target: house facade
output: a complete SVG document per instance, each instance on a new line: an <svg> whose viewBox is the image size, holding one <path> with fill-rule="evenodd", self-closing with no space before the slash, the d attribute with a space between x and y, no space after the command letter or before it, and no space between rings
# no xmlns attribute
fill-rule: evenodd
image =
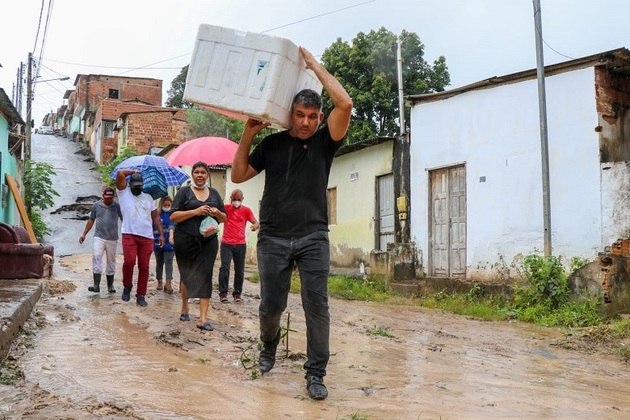
<svg viewBox="0 0 630 420"><path fill-rule="evenodd" d="M391 138L376 138L359 143L343 146L339 151L333 161L327 189L331 259L331 266L354 268L358 271L362 262L365 268L370 264L371 255L375 250L385 252L388 244L395 241L394 191L395 177L393 169L393 157L395 140ZM244 204L251 208L257 218L259 214L259 205L264 187L264 172L242 184L231 183L231 168L227 168L226 175L225 199L229 199L230 192L237 188L242 190L244 195ZM248 244L247 261L256 262L256 243L257 233L246 230Z"/></svg>
<svg viewBox="0 0 630 420"><path fill-rule="evenodd" d="M118 114L119 118L113 129L118 133L115 139L113 154L109 158L119 152L126 147L132 147L142 154L154 154L155 150L163 148L171 144L178 145L190 138L190 132L187 121L186 110L174 108L155 107L145 110L127 111L119 113L115 111L112 115Z"/></svg>
<svg viewBox="0 0 630 420"><path fill-rule="evenodd" d="M12 225L17 225L21 224L19 215L16 209L16 203L7 183L7 175L9 175L14 179L16 183L21 184L22 177L20 173L21 169L21 156L24 139L24 136L19 133L25 125L23 120L2 88L0 88L0 202L0 222Z"/></svg>
<svg viewBox="0 0 630 420"><path fill-rule="evenodd" d="M535 69L482 81L450 91L407 97L411 107L411 183L410 236L417 246L420 274L429 277L460 278L476 281L488 281L515 276L514 265L528 254L544 251L545 233L542 145L539 115L537 74ZM608 251L617 240L630 237L630 51L623 48L545 67L546 101L548 136L549 200L552 255L559 256L567 265L573 257L591 260Z"/></svg>
<svg viewBox="0 0 630 420"><path fill-rule="evenodd" d="M158 79L88 74L78 74L75 79L73 91L67 91L64 95L64 100L67 96L68 103L63 115L62 121L69 135L87 142L96 160L101 164L103 150L102 143L108 143L98 136L108 133L107 124L102 124L104 115L109 118L109 110L103 113L103 101L126 102L140 103L148 106L161 107L162 95L162 81ZM96 121L97 113L101 118ZM112 120L116 122L118 116ZM111 124L111 120L104 119Z"/></svg>

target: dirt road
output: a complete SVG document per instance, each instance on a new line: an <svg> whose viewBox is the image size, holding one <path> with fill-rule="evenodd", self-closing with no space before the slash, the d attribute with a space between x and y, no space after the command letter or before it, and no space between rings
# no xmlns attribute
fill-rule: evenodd
<svg viewBox="0 0 630 420"><path fill-rule="evenodd" d="M289 358L283 358L269 374L258 377L253 369L244 368L256 359L258 285L246 282L244 304L222 304L214 297L210 317L216 328L214 332L201 332L190 322L178 321L179 297L151 290L146 309L120 300L120 296L102 292L98 298L88 291L90 255L64 256L28 324L36 331L30 346L18 360L26 378L17 386L0 386L0 414L6 418L209 419L426 419L514 418L615 419L630 418L630 368L611 356L576 352L559 347L564 337L560 331L514 322L485 322L414 307L332 300L331 359L326 380L331 396L324 402L308 400L302 368L305 349L303 316L298 296L290 296ZM197 305L191 305L191 314L197 314Z"/></svg>

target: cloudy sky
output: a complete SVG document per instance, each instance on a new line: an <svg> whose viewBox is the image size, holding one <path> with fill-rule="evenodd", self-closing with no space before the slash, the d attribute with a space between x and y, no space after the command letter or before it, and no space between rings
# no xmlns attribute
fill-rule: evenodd
<svg viewBox="0 0 630 420"><path fill-rule="evenodd" d="M33 117L37 126L44 114L62 105L64 91L71 89L76 74L104 74L163 79L164 101L172 80L190 60L198 26L205 23L286 38L305 47L318 57L337 37L349 43L357 33L385 28L397 34L404 30L417 33L425 47L425 60L430 62L444 55L451 75L451 87L458 87L497 75L503 75L536 67L533 0L326 0L310 1L288 0L110 0L3 0L0 30L0 85L11 98L19 65L32 51L39 62L39 83L35 84ZM630 45L630 0L541 0L545 64L551 64ZM69 76L69 81L45 81Z"/></svg>

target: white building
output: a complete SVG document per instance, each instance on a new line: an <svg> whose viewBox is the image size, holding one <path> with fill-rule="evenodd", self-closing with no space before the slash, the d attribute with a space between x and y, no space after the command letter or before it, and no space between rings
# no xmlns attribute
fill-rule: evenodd
<svg viewBox="0 0 630 420"><path fill-rule="evenodd" d="M544 249L543 183L537 77L535 69L499 77L495 77L445 92L407 97L411 105L411 239L417 245L420 265L427 277L465 278L476 281L490 280L513 274L512 264L521 257ZM619 239L630 237L630 52L622 48L545 67L548 135L550 214L552 254L561 257L566 264L573 257L593 259Z"/></svg>

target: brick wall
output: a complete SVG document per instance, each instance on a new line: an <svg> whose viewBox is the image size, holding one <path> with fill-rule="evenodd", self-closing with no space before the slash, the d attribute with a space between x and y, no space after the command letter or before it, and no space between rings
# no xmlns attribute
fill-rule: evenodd
<svg viewBox="0 0 630 420"><path fill-rule="evenodd" d="M599 133L600 159L602 163L630 161L630 137L626 128L630 125L630 76L621 72L612 70L604 66L597 66L595 71L596 108L598 115L598 125L594 130Z"/></svg>
<svg viewBox="0 0 630 420"><path fill-rule="evenodd" d="M108 162L116 155L117 147L117 139L113 137L106 137L102 139L102 158L101 162Z"/></svg>
<svg viewBox="0 0 630 420"><path fill-rule="evenodd" d="M613 124L619 116L620 109L626 109L630 107L630 77L622 75L609 69L604 66L597 66L595 70L596 107L597 111L609 124Z"/></svg>
<svg viewBox="0 0 630 420"><path fill-rule="evenodd" d="M161 106L162 100L162 81L157 79L110 76L104 75L78 75L75 81L75 87L77 94L77 102L82 105L88 107L89 111L94 112L100 105L103 100L109 98L110 89L114 89L118 90L118 101L131 101L135 100L144 102L150 105Z"/></svg>
<svg viewBox="0 0 630 420"><path fill-rule="evenodd" d="M180 111L176 112L170 111L153 111L149 112L130 113L127 117L127 146L135 148L139 153L147 153L151 147L164 147L170 144L181 144L186 138L185 134L188 130L186 122L181 120L177 115Z"/></svg>

